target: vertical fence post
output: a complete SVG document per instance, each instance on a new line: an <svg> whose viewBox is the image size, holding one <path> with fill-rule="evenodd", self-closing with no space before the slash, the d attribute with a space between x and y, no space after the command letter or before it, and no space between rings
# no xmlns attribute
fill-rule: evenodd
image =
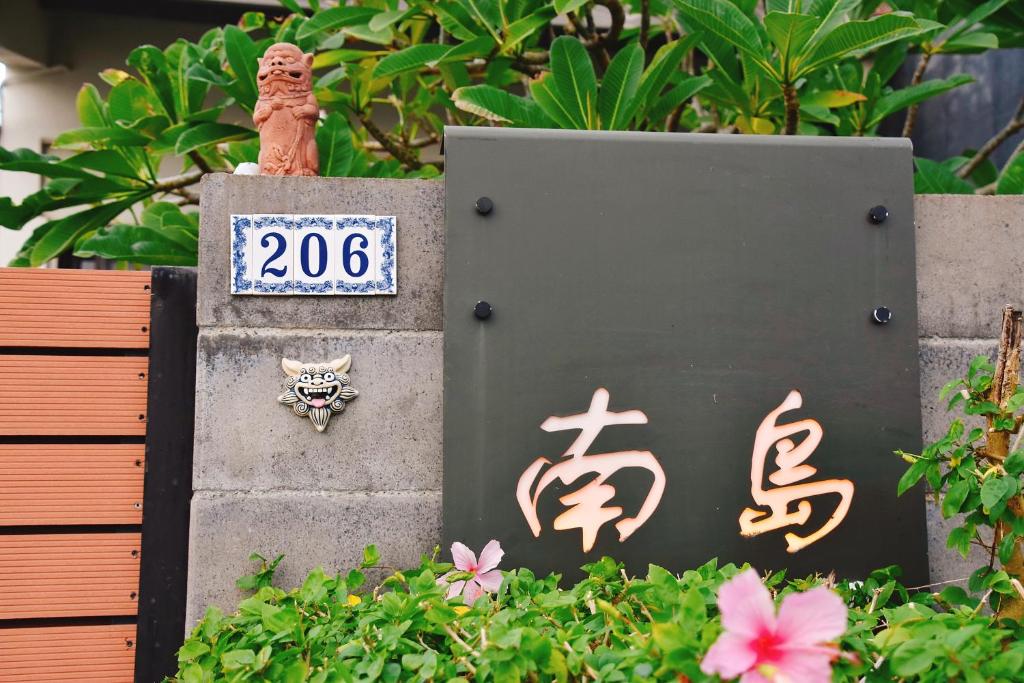
<svg viewBox="0 0 1024 683"><path fill-rule="evenodd" d="M184 639L189 519L192 488L192 462L197 331L196 322L196 274L194 270L162 267L152 270L151 338L148 407L148 425L142 531L142 546L135 683L152 683L176 672L176 652Z"/></svg>

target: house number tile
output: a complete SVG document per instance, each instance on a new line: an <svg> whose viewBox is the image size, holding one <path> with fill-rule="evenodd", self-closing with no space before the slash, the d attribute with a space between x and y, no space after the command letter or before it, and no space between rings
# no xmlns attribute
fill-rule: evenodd
<svg viewBox="0 0 1024 683"><path fill-rule="evenodd" d="M396 220L393 216L298 214L231 215L231 293L238 295L392 295L397 293Z"/></svg>

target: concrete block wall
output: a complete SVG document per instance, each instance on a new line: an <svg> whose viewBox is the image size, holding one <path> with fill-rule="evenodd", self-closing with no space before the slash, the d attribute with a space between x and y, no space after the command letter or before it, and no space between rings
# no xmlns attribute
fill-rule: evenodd
<svg viewBox="0 0 1024 683"><path fill-rule="evenodd" d="M313 566L338 570L357 563L364 545L376 542L389 565L412 565L440 539L442 456L442 323L444 191L442 182L321 178L273 178L216 174L203 178L198 320L200 326L188 606L189 624L195 623L209 604L232 609L240 597L233 580L252 569L248 553L287 554L278 574L283 585L296 585ZM923 419L926 439L938 438L949 421L936 398L939 387L962 371L973 355L993 352L1000 309L1006 302L1023 306L1024 258L1014 246L1024 240L1024 197L925 196L916 201ZM229 218L232 213L347 213L396 214L398 229L399 294L394 297L232 297L229 292ZM351 383L362 393L322 434L274 400L284 387L280 357L323 362L347 352L352 355ZM970 570L944 549L945 525L933 507L928 512L933 581L965 577Z"/></svg>

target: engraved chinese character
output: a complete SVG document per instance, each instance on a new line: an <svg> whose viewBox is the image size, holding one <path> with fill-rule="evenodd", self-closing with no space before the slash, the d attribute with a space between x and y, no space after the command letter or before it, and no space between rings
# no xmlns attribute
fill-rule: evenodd
<svg viewBox="0 0 1024 683"><path fill-rule="evenodd" d="M605 426L648 424L647 416L640 410L613 412L608 410L609 392L602 387L594 392L588 412L564 417L550 416L541 425L541 429L551 432L579 429L580 434L562 456L566 459L553 465L547 458L541 457L534 461L520 477L517 488L517 500L534 536L540 536L541 526L537 513L538 500L545 488L557 479L569 486L587 474L598 475L579 488L558 499L568 509L555 519L552 526L559 531L577 528L581 529L583 551L588 552L593 548L600 526L621 517L615 524L621 543L649 519L658 506L664 491L666 478L662 467L650 451L621 451L597 454L585 453ZM616 472L626 468L641 468L649 471L655 478L636 517L623 516L623 507L603 505L616 495L615 487L605 482ZM552 466L541 475L541 471L548 465Z"/></svg>
<svg viewBox="0 0 1024 683"><path fill-rule="evenodd" d="M776 424L781 414L802 407L802 398L799 391L792 390L781 405L769 413L756 431L751 468L751 492L756 505L769 510L745 508L739 518L742 536L753 536L786 527L806 523L812 512L811 497L827 494L838 494L841 500L822 528L804 537L791 532L785 534L787 552L794 553L824 537L836 528L844 519L849 509L854 491L854 483L845 479L831 479L814 482L800 483L816 474L817 469L804 463L819 445L824 432L818 422L810 418L781 425ZM768 480L777 487L765 491L763 479L767 457L773 445L776 453L774 460L779 469L768 476ZM806 436L798 445L789 437L806 431ZM797 503L795 512L790 510L790 504Z"/></svg>

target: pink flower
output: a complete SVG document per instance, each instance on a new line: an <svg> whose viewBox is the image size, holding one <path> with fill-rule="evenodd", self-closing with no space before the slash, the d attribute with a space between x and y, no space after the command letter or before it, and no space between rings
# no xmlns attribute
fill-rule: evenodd
<svg viewBox="0 0 1024 683"><path fill-rule="evenodd" d="M818 587L806 592L790 594L782 602L777 615L772 597L753 569L749 569L724 584L719 591L718 601L724 631L701 662L701 670L708 675L717 674L724 679L731 679L742 675L741 683L828 683L832 680L831 662L839 653L838 647L828 643L843 635L847 625L847 608L839 596L825 587Z"/></svg>
<svg viewBox="0 0 1024 683"><path fill-rule="evenodd" d="M467 604L471 604L482 595L484 591L493 592L498 590L502 581L502 572L496 569L504 554L498 541L492 539L483 549L478 560L475 554L466 546L459 542L452 543L451 550L456 571L472 573L472 577L467 580L455 581L449 585L447 599L462 594ZM438 584L447 584L448 573L438 579Z"/></svg>

